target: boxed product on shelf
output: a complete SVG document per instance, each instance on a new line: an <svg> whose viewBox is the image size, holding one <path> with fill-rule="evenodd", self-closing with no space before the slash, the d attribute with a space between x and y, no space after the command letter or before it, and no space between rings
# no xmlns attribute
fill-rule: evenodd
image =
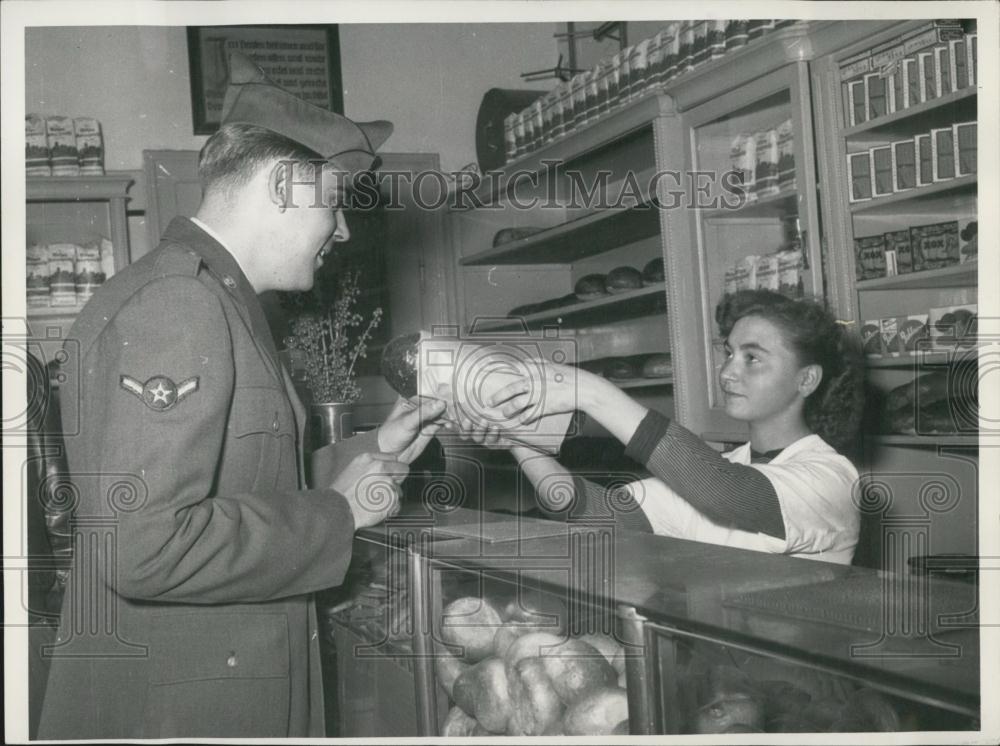
<svg viewBox="0 0 1000 746"><path fill-rule="evenodd" d="M974 261L978 258L978 221L972 220L960 227L960 263L964 263Z"/></svg>
<svg viewBox="0 0 1000 746"><path fill-rule="evenodd" d="M779 276L778 272L779 264L779 259L777 254L762 255L758 257L756 265L756 289L763 289L775 291L779 291Z"/></svg>
<svg viewBox="0 0 1000 746"><path fill-rule="evenodd" d="M49 260L50 290L51 306L77 306L76 285L76 265L77 247L73 244L63 243L49 245Z"/></svg>
<svg viewBox="0 0 1000 746"><path fill-rule="evenodd" d="M904 82L902 71L901 61L888 78L887 88L889 113L893 113L904 110L906 107Z"/></svg>
<svg viewBox="0 0 1000 746"><path fill-rule="evenodd" d="M747 290L756 288L756 283L757 255L748 255L736 263L735 268L735 280L736 290Z"/></svg>
<svg viewBox="0 0 1000 746"><path fill-rule="evenodd" d="M890 255L896 270L896 274L905 274L913 271L913 258L910 231L906 229L894 231L884 233L887 266Z"/></svg>
<svg viewBox="0 0 1000 746"><path fill-rule="evenodd" d="M756 147L755 190L758 196L765 196L777 193L778 189L778 163L779 159L778 138L777 128L771 128L755 133Z"/></svg>
<svg viewBox="0 0 1000 746"><path fill-rule="evenodd" d="M877 73L864 75L864 85L865 97L867 101L867 107L868 119L874 119L888 114L888 104L887 81L881 74Z"/></svg>
<svg viewBox="0 0 1000 746"><path fill-rule="evenodd" d="M26 302L28 307L45 307L50 305L50 273L48 251L48 247L43 245L32 245L26 247Z"/></svg>
<svg viewBox="0 0 1000 746"><path fill-rule="evenodd" d="M932 308L929 313L928 324L932 348L939 350L951 350L957 348L966 348L975 346L978 332L977 304L965 304Z"/></svg>
<svg viewBox="0 0 1000 746"><path fill-rule="evenodd" d="M515 127L516 113L511 113L504 118L504 140L506 161L510 161L515 158L517 151L517 145L515 135Z"/></svg>
<svg viewBox="0 0 1000 746"><path fill-rule="evenodd" d="M932 100L937 97L936 68L933 51L926 51L918 54L919 73L921 81L920 94L920 102Z"/></svg>
<svg viewBox="0 0 1000 746"><path fill-rule="evenodd" d="M969 85L973 86L977 85L978 77L978 68L977 49L978 37L976 33L971 33L966 36L966 62L969 81Z"/></svg>
<svg viewBox="0 0 1000 746"><path fill-rule="evenodd" d="M707 31L708 59L716 59L725 55L726 49L726 37L727 21L720 19L707 21Z"/></svg>
<svg viewBox="0 0 1000 746"><path fill-rule="evenodd" d="M732 167L740 176L744 192L748 201L756 200L755 181L757 159L756 150L756 139L753 133L742 132L733 139L730 152L730 162Z"/></svg>
<svg viewBox="0 0 1000 746"><path fill-rule="evenodd" d="M847 108L850 118L850 125L854 126L867 121L868 106L865 93L865 83L863 78L859 80L847 83L847 87L848 99Z"/></svg>
<svg viewBox="0 0 1000 746"><path fill-rule="evenodd" d="M916 165L916 145L913 139L893 142L891 146L892 170L892 192L906 191L917 186Z"/></svg>
<svg viewBox="0 0 1000 746"><path fill-rule="evenodd" d="M950 77L952 84L952 90L957 91L966 88L969 84L969 77L967 55L967 42L965 38L951 40L949 43L949 55L951 68Z"/></svg>
<svg viewBox="0 0 1000 746"><path fill-rule="evenodd" d="M959 263L959 226L957 220L922 226L917 226L910 229L914 271L932 270L954 265Z"/></svg>
<svg viewBox="0 0 1000 746"><path fill-rule="evenodd" d="M25 141L26 171L26 176L52 176L52 170L49 159L45 119L36 114L27 114L26 119L26 137Z"/></svg>
<svg viewBox="0 0 1000 746"><path fill-rule="evenodd" d="M885 252L885 239L883 235L874 235L854 239L855 249L856 279L859 281L885 277L886 273Z"/></svg>
<svg viewBox="0 0 1000 746"><path fill-rule="evenodd" d="M918 134L914 138L917 160L916 182L917 186L928 186L934 182L933 174L934 168L934 154L930 134Z"/></svg>
<svg viewBox="0 0 1000 746"><path fill-rule="evenodd" d="M948 180L954 178L956 174L955 134L952 127L931 129L931 137L933 182Z"/></svg>
<svg viewBox="0 0 1000 746"><path fill-rule="evenodd" d="M737 290L737 271L735 266L726 269L724 273L724 294L729 295L734 294Z"/></svg>
<svg viewBox="0 0 1000 746"><path fill-rule="evenodd" d="M954 157L956 168L955 172L956 176L966 176L977 172L977 121L957 123L953 124Z"/></svg>
<svg viewBox="0 0 1000 746"><path fill-rule="evenodd" d="M78 247L75 266L75 289L77 302L81 304L89 300L96 288L103 284L106 278L103 269L100 242L95 242L88 245Z"/></svg>
<svg viewBox="0 0 1000 746"><path fill-rule="evenodd" d="M879 319L864 321L860 330L863 352L868 357L882 357L881 325Z"/></svg>
<svg viewBox="0 0 1000 746"><path fill-rule="evenodd" d="M779 153L778 168L778 181L780 190L795 190L795 150L794 127L791 117L778 126L778 149Z"/></svg>
<svg viewBox="0 0 1000 746"><path fill-rule="evenodd" d="M921 96L922 85L918 61L916 57L907 57L902 60L901 64L903 80L902 85L904 100L904 108L912 107L918 104L923 100Z"/></svg>
<svg viewBox="0 0 1000 746"><path fill-rule="evenodd" d="M778 252L778 266L779 292L789 297L796 298L801 298L804 294L803 282L805 263L804 259L805 255L801 249L792 249Z"/></svg>
<svg viewBox="0 0 1000 746"><path fill-rule="evenodd" d="M708 37L707 21L703 20L693 21L692 64L696 66L704 62L708 59Z"/></svg>
<svg viewBox="0 0 1000 746"><path fill-rule="evenodd" d="M950 57L950 50L948 46L940 46L934 48L936 75L935 82L936 84L937 96L940 97L952 92L952 65Z"/></svg>
<svg viewBox="0 0 1000 746"><path fill-rule="evenodd" d="M100 123L96 119L87 117L81 117L73 119L76 136L76 144L79 156L80 175L101 175L105 173L103 164L104 156L104 145Z"/></svg>
<svg viewBox="0 0 1000 746"><path fill-rule="evenodd" d="M854 202L866 201L872 199L872 184L871 159L869 151L858 153L851 153L847 154L848 167L849 201Z"/></svg>
<svg viewBox="0 0 1000 746"><path fill-rule="evenodd" d="M892 154L892 148L888 146L878 146L870 149L872 165L872 193L874 197L886 196L893 193L894 174Z"/></svg>
<svg viewBox="0 0 1000 746"><path fill-rule="evenodd" d="M899 319L900 325L898 335L903 351L911 355L916 355L924 347L919 343L928 338L928 324L929 314L912 314Z"/></svg>
<svg viewBox="0 0 1000 746"><path fill-rule="evenodd" d="M79 155L73 122L72 118L60 116L51 116L46 118L46 128L47 142L52 168L52 176L75 176L80 174Z"/></svg>
<svg viewBox="0 0 1000 746"><path fill-rule="evenodd" d="M903 348L899 333L899 317L880 318L880 332L883 354L893 357L897 357L901 355Z"/></svg>

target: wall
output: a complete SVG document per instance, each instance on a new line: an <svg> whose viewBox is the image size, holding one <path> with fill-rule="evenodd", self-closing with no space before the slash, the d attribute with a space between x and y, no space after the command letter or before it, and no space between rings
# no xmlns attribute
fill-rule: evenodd
<svg viewBox="0 0 1000 746"><path fill-rule="evenodd" d="M475 159L475 120L481 98L489 87L525 88L518 73L554 66L556 53L555 23L527 24L349 24L340 27L342 70L346 114L357 119L385 118L394 122L396 129L385 149L396 152L438 152L444 169L456 169ZM106 169L133 170L142 168L142 149L199 149L206 137L193 135L185 27L121 27L30 28L26 34L26 112L97 117L103 124L106 143ZM548 88L551 80L533 86Z"/></svg>

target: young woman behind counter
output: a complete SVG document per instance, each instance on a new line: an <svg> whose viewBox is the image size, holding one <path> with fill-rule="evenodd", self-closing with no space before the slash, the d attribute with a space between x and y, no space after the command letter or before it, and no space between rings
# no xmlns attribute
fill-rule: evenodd
<svg viewBox="0 0 1000 746"><path fill-rule="evenodd" d="M604 488L570 474L556 459L505 441L498 430L459 423L466 437L489 447L507 446L535 487L540 506L547 511L578 516L614 514L619 525L680 538L849 564L857 544L860 520L854 494L859 472L836 448L846 448L856 435L864 403L860 359L844 327L819 305L809 300L794 300L770 291L741 291L723 300L715 313L728 357L718 373L727 415L749 424L749 441L731 452L719 453L681 425L635 401L614 384L582 369L550 363L543 364L544 386L518 380L496 393L489 403L522 425L544 415L579 410L595 419L626 446L626 455L646 466L653 477L632 482L625 493L607 494Z"/></svg>

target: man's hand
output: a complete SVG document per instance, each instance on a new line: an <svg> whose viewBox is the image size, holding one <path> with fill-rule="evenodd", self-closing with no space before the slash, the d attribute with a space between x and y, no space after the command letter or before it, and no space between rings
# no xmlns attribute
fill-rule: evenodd
<svg viewBox="0 0 1000 746"><path fill-rule="evenodd" d="M400 397L383 424L379 427L377 436L379 448L383 453L396 455L397 460L404 464L411 464L420 454L444 423L441 418L445 411L445 401L425 398L410 400Z"/></svg>
<svg viewBox="0 0 1000 746"><path fill-rule="evenodd" d="M362 453L355 457L334 480L331 487L345 497L353 514L356 529L375 525L396 514L399 509L399 485L407 475L409 469L407 465L398 461L390 454Z"/></svg>

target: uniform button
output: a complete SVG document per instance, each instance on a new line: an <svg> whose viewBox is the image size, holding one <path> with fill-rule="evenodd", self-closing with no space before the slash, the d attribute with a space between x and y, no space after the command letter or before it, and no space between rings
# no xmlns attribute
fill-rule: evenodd
<svg viewBox="0 0 1000 746"><path fill-rule="evenodd" d="M234 279L230 276L227 275L223 277L223 282L227 288L231 289L235 289L236 283Z"/></svg>
<svg viewBox="0 0 1000 746"><path fill-rule="evenodd" d="M272 429L276 432L279 428L279 422L277 418L275 418L272 424Z"/></svg>
<svg viewBox="0 0 1000 746"><path fill-rule="evenodd" d="M238 664L238 660L236 655L234 651L230 651L229 655L226 661L226 665L231 668L235 668Z"/></svg>

